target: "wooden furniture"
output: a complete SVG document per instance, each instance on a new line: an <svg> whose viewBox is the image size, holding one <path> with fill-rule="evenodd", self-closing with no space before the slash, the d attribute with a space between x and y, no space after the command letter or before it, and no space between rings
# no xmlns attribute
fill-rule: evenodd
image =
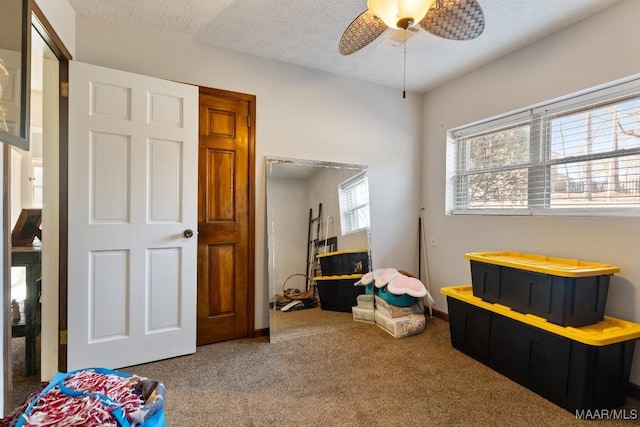
<svg viewBox="0 0 640 427"><path fill-rule="evenodd" d="M35 237L42 241L42 232L40 228L42 220L42 209L38 208L31 208L29 209L23 208L17 220L11 235L11 243L13 247L24 247L32 245Z"/></svg>
<svg viewBox="0 0 640 427"><path fill-rule="evenodd" d="M17 267L22 266L26 267L26 298L24 306L24 323L20 322L12 327L12 337L25 336L25 376L31 376L35 374L37 370L36 365L36 338L40 331L40 322L37 315L38 303L38 281L41 276L41 248L37 246L12 247L12 266Z"/></svg>

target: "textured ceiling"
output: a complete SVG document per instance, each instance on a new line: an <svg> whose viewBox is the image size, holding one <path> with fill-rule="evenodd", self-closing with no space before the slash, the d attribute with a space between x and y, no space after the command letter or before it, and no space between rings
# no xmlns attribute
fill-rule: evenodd
<svg viewBox="0 0 640 427"><path fill-rule="evenodd" d="M344 57L338 52L338 44L343 32L352 21L366 9L366 0L78 0L68 0L78 14L94 16L164 32L186 35L194 40L258 56L397 88L403 87L403 46L386 39L392 34L391 30L385 31L378 39L359 51ZM465 73L609 7L621 0L477 0L483 10L486 24L482 36L470 41L455 41L442 39L421 30L407 41L406 78L406 90L424 92L452 78Z"/></svg>

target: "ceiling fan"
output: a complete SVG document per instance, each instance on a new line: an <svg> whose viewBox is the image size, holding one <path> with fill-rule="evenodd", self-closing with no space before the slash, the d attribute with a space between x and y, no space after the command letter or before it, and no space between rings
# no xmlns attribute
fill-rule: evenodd
<svg viewBox="0 0 640 427"><path fill-rule="evenodd" d="M367 0L368 9L358 16L347 28L343 34L339 43L339 50L342 55L349 55L363 48L380 36L388 28L406 30L418 24L422 28L432 34L446 39L457 40L471 40L476 38L484 31L484 16L481 8L476 0Z"/></svg>

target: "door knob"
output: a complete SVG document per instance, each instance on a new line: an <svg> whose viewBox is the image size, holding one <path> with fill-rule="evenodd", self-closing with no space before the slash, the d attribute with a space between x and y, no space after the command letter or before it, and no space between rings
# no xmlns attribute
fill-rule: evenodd
<svg viewBox="0 0 640 427"><path fill-rule="evenodd" d="M185 229L187 230L184 230L183 234L185 238L190 238L194 235L193 230L189 229Z"/></svg>

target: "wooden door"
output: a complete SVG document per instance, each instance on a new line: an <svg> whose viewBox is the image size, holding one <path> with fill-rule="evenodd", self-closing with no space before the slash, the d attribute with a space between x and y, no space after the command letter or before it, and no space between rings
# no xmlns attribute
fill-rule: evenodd
<svg viewBox="0 0 640 427"><path fill-rule="evenodd" d="M198 91L197 87L70 61L68 180L69 184L68 291L68 369L95 366L118 368L195 352L197 241L186 232L197 224L197 137Z"/></svg>
<svg viewBox="0 0 640 427"><path fill-rule="evenodd" d="M254 332L254 228L255 208L254 182L255 168L254 139L255 96L201 88L199 117L198 254L197 345L251 336Z"/></svg>

